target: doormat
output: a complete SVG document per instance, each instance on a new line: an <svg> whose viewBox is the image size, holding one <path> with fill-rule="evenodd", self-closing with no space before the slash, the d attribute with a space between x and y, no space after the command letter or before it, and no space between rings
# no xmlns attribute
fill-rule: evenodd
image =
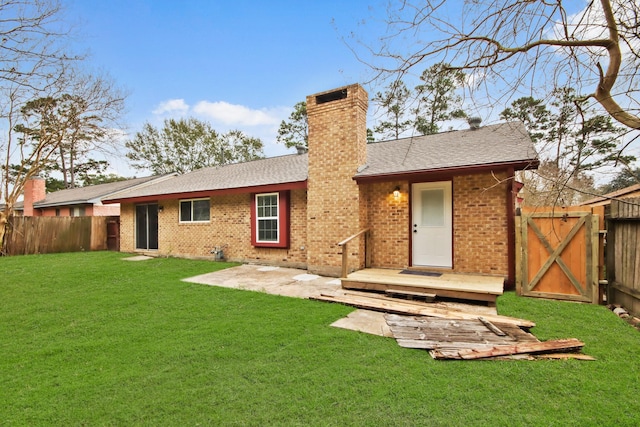
<svg viewBox="0 0 640 427"><path fill-rule="evenodd" d="M442 273L413 270L403 270L399 273L402 274L419 275L422 276L439 277L443 274Z"/></svg>

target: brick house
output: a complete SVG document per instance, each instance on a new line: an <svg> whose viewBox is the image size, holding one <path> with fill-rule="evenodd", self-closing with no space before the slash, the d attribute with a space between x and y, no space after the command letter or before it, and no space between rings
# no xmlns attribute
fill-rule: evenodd
<svg viewBox="0 0 640 427"><path fill-rule="evenodd" d="M369 247L365 250L364 238L348 249L348 265L353 269L363 268L365 263L382 268L419 268L500 276L512 284L515 277L514 212L517 187L514 171L538 166L533 146L523 124L508 123L370 144L366 140L367 93L357 84L306 97L309 131L307 152L199 170L120 194L109 201L121 203L121 250L125 252L147 252L161 255L209 257L221 246L228 260L304 268L318 274L337 276L341 274L342 252L337 243L365 229L369 230Z"/></svg>
<svg viewBox="0 0 640 427"><path fill-rule="evenodd" d="M61 190L46 194L46 184L44 179L39 177L31 179L25 182L22 203L15 208L25 216L119 216L121 207L117 204L102 204L102 198L115 195L124 190L136 188L166 179L174 175L146 177L70 189Z"/></svg>

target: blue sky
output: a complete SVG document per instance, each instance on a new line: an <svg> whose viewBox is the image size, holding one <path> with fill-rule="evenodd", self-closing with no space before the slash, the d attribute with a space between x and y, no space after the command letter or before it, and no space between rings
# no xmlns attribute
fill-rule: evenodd
<svg viewBox="0 0 640 427"><path fill-rule="evenodd" d="M237 128L262 139L268 156L279 155L289 152L274 140L280 120L287 118L294 104L305 99L306 95L357 82L362 83L371 77L370 69L358 61L342 39L365 21L368 30L377 26L368 19L373 15L384 16L384 4L369 0L288 1L142 0L70 0L65 3L68 17L78 24L80 36L75 41L76 49L90 53L89 66L107 73L130 94L127 102L128 110L125 120L131 135L140 129L146 120L160 127L165 117L193 116L208 121L221 132ZM121 174L131 173L120 163L114 171Z"/></svg>
<svg viewBox="0 0 640 427"><path fill-rule="evenodd" d="M353 83L362 83L371 96L383 88L367 85L373 76L370 68L359 61L344 41L352 36L370 46L379 46L378 39L386 34L387 0L265 0L61 0L66 8L66 17L76 24L80 36L75 39L73 49L91 54L87 66L107 73L130 94L127 101L126 130L131 137L141 129L145 120L160 128L164 118L192 116L209 122L221 133L235 128L264 141L266 156L273 156L293 152L275 141L279 123L288 117L294 104L305 99L307 95ZM110 157L113 172L126 176L146 174L131 169L123 154ZM482 115L485 123L495 121L504 104L496 103L492 112L467 105L467 113ZM414 49L420 38L429 37L429 32L423 32L414 39L401 38L394 40L406 49ZM459 16L453 1L447 11L454 18ZM373 126L374 109L370 107L369 127ZM577 11L584 4L582 0L571 4ZM361 55L367 55L363 47L354 45ZM432 64L417 67L419 72Z"/></svg>

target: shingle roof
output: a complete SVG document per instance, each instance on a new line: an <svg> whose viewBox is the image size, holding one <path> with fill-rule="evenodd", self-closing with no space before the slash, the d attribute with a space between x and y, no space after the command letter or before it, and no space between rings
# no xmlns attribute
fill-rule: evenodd
<svg viewBox="0 0 640 427"><path fill-rule="evenodd" d="M580 203L579 206L596 205L605 205L610 203L614 199L634 197L640 192L640 184L633 184L633 185L593 198Z"/></svg>
<svg viewBox="0 0 640 427"><path fill-rule="evenodd" d="M428 171L506 163L514 163L532 161L537 158L532 142L523 124L519 122L510 122L495 125L485 126L475 130L460 130L425 136L420 136L372 144L368 145L368 161L366 167L356 175L356 178L424 171Z"/></svg>
<svg viewBox="0 0 640 427"><path fill-rule="evenodd" d="M153 176L148 177L136 178L127 180L70 189L55 191L46 195L45 199L34 203L34 207L37 208L77 204L94 203L100 202L100 199L115 193L144 184L164 177Z"/></svg>
<svg viewBox="0 0 640 427"><path fill-rule="evenodd" d="M308 155L304 153L268 158L253 161L199 169L156 184L118 194L113 198L134 198L196 192L261 186L305 181L307 179Z"/></svg>
<svg viewBox="0 0 640 427"><path fill-rule="evenodd" d="M524 126L520 123L506 123L497 125L486 126L476 130L456 131L427 136L422 136L372 144L368 144L368 162L365 169L356 174L355 178L382 175L496 164L526 162L533 161L536 157L533 145ZM308 153L288 155L196 170L167 180L113 195L105 200L116 200L147 198L157 196L244 188L301 182L307 181L308 175Z"/></svg>

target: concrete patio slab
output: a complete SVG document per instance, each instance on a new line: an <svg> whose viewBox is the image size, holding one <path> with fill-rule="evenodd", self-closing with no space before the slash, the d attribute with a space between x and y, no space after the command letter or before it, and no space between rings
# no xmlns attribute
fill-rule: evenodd
<svg viewBox="0 0 640 427"><path fill-rule="evenodd" d="M329 295L342 292L341 283L338 279L308 274L305 270L290 268L273 267L250 264L245 264L235 267L229 268L184 279L185 282L260 292L277 295L307 299L313 297L318 297L322 294ZM391 337L391 332L384 318L384 313L363 309L355 309L348 316L335 322L330 326L382 336ZM439 308L476 312L480 315L487 314L496 314L495 307L478 306L460 303L441 302L433 305Z"/></svg>
<svg viewBox="0 0 640 427"><path fill-rule="evenodd" d="M335 292L340 289L340 282L330 278L309 274L304 270L289 268L266 267L257 265L247 264L185 279L183 281L208 285L263 292L271 294L302 298L307 298L325 293Z"/></svg>
<svg viewBox="0 0 640 427"><path fill-rule="evenodd" d="M357 309L346 317L338 320L330 325L334 327L357 331L370 334L387 337L393 337L392 333L385 319L385 313L362 309Z"/></svg>
<svg viewBox="0 0 640 427"><path fill-rule="evenodd" d="M150 259L153 259L153 257L141 255L137 256L133 256L125 258L122 258L122 260L127 261L142 261Z"/></svg>

